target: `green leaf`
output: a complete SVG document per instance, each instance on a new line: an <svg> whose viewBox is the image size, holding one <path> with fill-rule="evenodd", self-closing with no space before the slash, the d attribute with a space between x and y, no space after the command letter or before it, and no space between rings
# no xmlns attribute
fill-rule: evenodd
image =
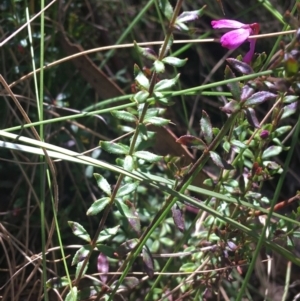
<svg viewBox="0 0 300 301"><path fill-rule="evenodd" d="M60 288L65 287L69 285L69 281L67 277L65 276L63 277L55 277L50 279L46 282L47 288L59 289Z"/></svg>
<svg viewBox="0 0 300 301"><path fill-rule="evenodd" d="M174 57L169 56L164 58L163 58L162 62L163 62L172 66L176 67L180 67L184 66L188 59L187 58L185 59L181 59Z"/></svg>
<svg viewBox="0 0 300 301"><path fill-rule="evenodd" d="M98 187L103 191L106 195L111 196L111 188L109 184L105 178L101 175L96 173L94 173L94 176L97 182Z"/></svg>
<svg viewBox="0 0 300 301"><path fill-rule="evenodd" d="M134 160L132 156L128 155L125 158L123 167L124 167L125 170L130 171L130 172L134 170Z"/></svg>
<svg viewBox="0 0 300 301"><path fill-rule="evenodd" d="M152 60L156 60L157 58L157 56L154 50L150 48L144 48L139 46L136 42L135 40L134 43L135 48L139 54L140 54L148 59Z"/></svg>
<svg viewBox="0 0 300 301"><path fill-rule="evenodd" d="M265 102L265 101L273 99L277 97L277 95L266 91L261 91L254 94L247 99L244 104L247 106L256 105Z"/></svg>
<svg viewBox="0 0 300 301"><path fill-rule="evenodd" d="M137 233L139 233L140 229L140 220L138 215L134 208L134 207L129 206L119 199L116 199L116 206L117 206L120 213L120 214L126 218L128 222Z"/></svg>
<svg viewBox="0 0 300 301"><path fill-rule="evenodd" d="M283 107L283 112L281 116L281 120L287 117L288 117L293 114L297 111L298 103L299 102L294 102L292 103L287 105Z"/></svg>
<svg viewBox="0 0 300 301"><path fill-rule="evenodd" d="M123 154L127 155L129 152L129 146L119 143L112 142L106 141L100 141L100 147L104 150L110 153L118 155L123 155Z"/></svg>
<svg viewBox="0 0 300 301"><path fill-rule="evenodd" d="M105 245L97 243L97 249L98 251L103 253L107 256L111 258L115 258L115 254L114 256L115 251L115 247L112 247Z"/></svg>
<svg viewBox="0 0 300 301"><path fill-rule="evenodd" d="M262 68L263 66L264 61L266 60L267 56L265 52L258 54L257 58L255 60L252 65L254 70L258 70Z"/></svg>
<svg viewBox="0 0 300 301"><path fill-rule="evenodd" d="M269 169L274 170L283 171L281 165L276 162L272 161L268 161L264 160L263 163L263 165Z"/></svg>
<svg viewBox="0 0 300 301"><path fill-rule="evenodd" d="M141 71L141 70L137 64L134 64L134 71L133 69L134 77L136 77Z"/></svg>
<svg viewBox="0 0 300 301"><path fill-rule="evenodd" d="M239 101L241 100L241 94L240 83L237 81L233 82L231 82L227 84L227 85L229 89L232 94L234 100ZM229 66L226 66L225 71L225 79L232 79L236 78L235 74L234 74Z"/></svg>
<svg viewBox="0 0 300 301"><path fill-rule="evenodd" d="M287 126L283 126L279 128L277 128L274 132L277 137L291 131L292 127L293 126L288 125Z"/></svg>
<svg viewBox="0 0 300 301"><path fill-rule="evenodd" d="M179 15L176 20L176 22L189 22L197 20L203 13L206 6L203 6L200 10L190 11L184 12Z"/></svg>
<svg viewBox="0 0 300 301"><path fill-rule="evenodd" d="M224 169L229 170L234 169L234 167L230 164L228 163L217 154L216 152L210 151L209 153L211 158L216 165L217 166Z"/></svg>
<svg viewBox="0 0 300 301"><path fill-rule="evenodd" d="M124 111L112 111L111 114L115 117L119 119L124 120L128 122L136 122L137 118L132 114L128 112L123 110Z"/></svg>
<svg viewBox="0 0 300 301"><path fill-rule="evenodd" d="M299 96L295 95L286 95L283 99L283 103L288 103L286 104L292 103L298 100L299 98Z"/></svg>
<svg viewBox="0 0 300 301"><path fill-rule="evenodd" d="M248 146L242 142L238 140L231 140L231 145L233 145L239 148L244 149L248 148Z"/></svg>
<svg viewBox="0 0 300 301"><path fill-rule="evenodd" d="M85 260L85 259L92 250L92 249L91 245L85 245L78 249L74 256L71 264L72 266L77 264L77 263L82 261Z"/></svg>
<svg viewBox="0 0 300 301"><path fill-rule="evenodd" d="M132 213L128 206L121 200L119 199L120 198L116 199L116 204L120 213L127 218L138 219L138 217Z"/></svg>
<svg viewBox="0 0 300 301"><path fill-rule="evenodd" d="M135 207L131 202L127 200L126 203L126 204L131 212L132 216L134 216L134 218L130 217L127 217L127 220L130 225L135 232L136 232L138 236L140 236L140 232L141 228L140 219L137 211Z"/></svg>
<svg viewBox="0 0 300 301"><path fill-rule="evenodd" d="M87 211L86 215L89 216L95 215L101 212L106 207L110 200L110 198L109 197L105 197L100 199L99 199L94 202L89 208Z"/></svg>
<svg viewBox="0 0 300 301"><path fill-rule="evenodd" d="M78 291L76 286L73 286L72 288L66 296L65 301L77 301L77 297Z"/></svg>
<svg viewBox="0 0 300 301"><path fill-rule="evenodd" d="M165 70L165 66L163 62L158 60L155 60L153 65L156 72L159 73L163 73Z"/></svg>
<svg viewBox="0 0 300 301"><path fill-rule="evenodd" d="M223 145L222 146L224 150L228 153L229 153L231 147L229 142L228 141L224 141Z"/></svg>
<svg viewBox="0 0 300 301"><path fill-rule="evenodd" d="M282 152L283 148L280 146L270 146L270 147L266 149L263 153L262 158L264 159L278 155Z"/></svg>
<svg viewBox="0 0 300 301"><path fill-rule="evenodd" d="M89 235L85 229L84 228L84 227L79 224L79 223L71 221L68 221L68 224L71 228L74 235L88 242L91 242L91 239Z"/></svg>
<svg viewBox="0 0 300 301"><path fill-rule="evenodd" d="M102 289L102 286L93 284L92 286L87 286L81 287L79 291L78 290L78 295L77 300L87 300L91 299L91 297L96 295L100 293ZM103 301L104 299L104 298L100 300Z"/></svg>
<svg viewBox="0 0 300 301"><path fill-rule="evenodd" d="M103 230L99 233L99 235L97 239L97 244L106 240L110 238L115 235L118 231L120 227L120 225L118 225L112 228L107 228Z"/></svg>
<svg viewBox="0 0 300 301"><path fill-rule="evenodd" d="M286 75L287 77L291 77L297 74L299 70L299 64L297 60L295 58L288 54L286 54L286 57L284 62L285 64L285 69Z"/></svg>
<svg viewBox="0 0 300 301"><path fill-rule="evenodd" d="M133 155L138 158L142 159L148 162L153 163L158 161L162 159L164 157L162 156L156 155L150 152L146 151L138 151L133 154Z"/></svg>
<svg viewBox="0 0 300 301"><path fill-rule="evenodd" d="M154 92L153 96L154 96L155 101L156 101L165 106L169 106L175 103L167 97L163 93L159 92Z"/></svg>
<svg viewBox="0 0 300 301"><path fill-rule="evenodd" d="M173 8L168 0L159 0L159 6L162 12L166 18L170 21L172 17L173 13Z"/></svg>
<svg viewBox="0 0 300 301"><path fill-rule="evenodd" d="M115 289L114 288L117 284L119 288L120 289L128 291L132 290L132 289L140 284L140 282L137 278L133 277L126 277L123 281L121 285L119 285L119 280L114 281L111 286L111 289Z"/></svg>
<svg viewBox="0 0 300 301"><path fill-rule="evenodd" d="M145 117L144 122L145 123L150 123L157 126L164 126L168 124L169 124L170 120L160 117L155 117L156 116L152 117Z"/></svg>
<svg viewBox="0 0 300 301"><path fill-rule="evenodd" d="M145 90L137 92L134 96L134 101L139 104L145 103L147 100L149 96L149 92L147 91L143 91Z"/></svg>
<svg viewBox="0 0 300 301"><path fill-rule="evenodd" d="M140 87L145 88L143 89L148 90L150 85L149 79L145 76L144 72L142 72L139 68L139 70L136 76L135 77L136 84Z"/></svg>
<svg viewBox="0 0 300 301"><path fill-rule="evenodd" d="M178 74L175 78L171 79L165 79L160 81L155 85L154 90L155 92L160 91L162 91L170 88L174 86L178 80L180 76L180 74Z"/></svg>
<svg viewBox="0 0 300 301"><path fill-rule="evenodd" d="M84 262L82 260L80 263L79 261L77 265L76 266L75 277L78 278L79 274L80 273ZM84 267L84 268L82 272L81 276L84 276L88 268L88 264L87 263Z"/></svg>
<svg viewBox="0 0 300 301"><path fill-rule="evenodd" d="M174 25L175 28L179 30L184 32L188 32L189 31L189 27L185 24L182 22L177 21Z"/></svg>
<svg viewBox="0 0 300 301"><path fill-rule="evenodd" d="M167 237L161 237L160 240L161 243L169 247L172 247L174 245L175 241Z"/></svg>
<svg viewBox="0 0 300 301"><path fill-rule="evenodd" d="M152 108L148 109L146 113L145 118L154 117L156 117L162 115L166 112L166 109L158 108ZM142 111L143 110L139 111L139 117L141 117L141 115L140 115Z"/></svg>
<svg viewBox="0 0 300 301"><path fill-rule="evenodd" d="M188 263L183 264L180 268L180 271L185 272L190 272L190 273L196 270L197 266L196 267L195 263L190 262Z"/></svg>
<svg viewBox="0 0 300 301"><path fill-rule="evenodd" d="M117 197L122 197L128 195L132 192L138 187L139 183L140 182L136 182L132 183L128 183L120 187L120 188L117 193Z"/></svg>
<svg viewBox="0 0 300 301"><path fill-rule="evenodd" d="M213 137L212 127L210 119L206 111L202 110L202 118L201 116L200 122L201 132L203 136L205 141L209 144L212 141Z"/></svg>

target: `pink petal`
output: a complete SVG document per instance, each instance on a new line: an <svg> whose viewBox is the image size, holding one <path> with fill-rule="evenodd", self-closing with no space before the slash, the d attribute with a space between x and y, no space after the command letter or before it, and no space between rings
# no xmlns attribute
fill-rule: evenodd
<svg viewBox="0 0 300 301"><path fill-rule="evenodd" d="M243 61L249 64L251 63L252 58L254 54L256 42L256 39L251 39L249 40L250 44L250 48L248 52L246 54L243 59ZM254 23L250 25L251 31L251 36L252 34L257 35L259 33L260 27L258 23Z"/></svg>
<svg viewBox="0 0 300 301"><path fill-rule="evenodd" d="M241 28L242 29L237 29L229 32L225 34L221 37L220 41L223 47L230 49L234 49L238 47L244 42L245 42L250 35L250 33L251 29L247 29Z"/></svg>
<svg viewBox="0 0 300 301"><path fill-rule="evenodd" d="M232 29L238 28L236 29L241 28L247 26L247 25L240 22L233 20L223 19L221 20L213 20L211 23L212 27L216 29L221 28L230 28L228 29L234 28Z"/></svg>
<svg viewBox="0 0 300 301"><path fill-rule="evenodd" d="M249 64L250 64L251 61L254 54L255 49L256 39L252 39L248 42L250 42L250 49L246 54L243 59L243 61Z"/></svg>

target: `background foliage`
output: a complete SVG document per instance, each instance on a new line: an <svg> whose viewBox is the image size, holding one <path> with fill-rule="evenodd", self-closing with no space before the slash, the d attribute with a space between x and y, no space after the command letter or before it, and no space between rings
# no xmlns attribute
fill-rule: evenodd
<svg viewBox="0 0 300 301"><path fill-rule="evenodd" d="M234 51L224 49L218 41L203 43L200 39L220 37L222 33L211 28L211 20L232 19L248 24L259 22L262 34L283 32L298 28L296 1L183 1L179 12L201 10L201 17L187 24L189 31L174 29L174 40L199 39L198 43L173 43L168 56L188 61L182 66L165 65L165 72L154 77L152 52L132 46L133 41L146 43L159 55L160 48L169 33L168 14L160 7L165 1L80 0L47 2L45 12L17 33L19 28L40 11L44 4L39 1L5 1L1 2L1 98L0 225L1 229L0 290L3 300L105 300L233 300L250 299L259 300L268 294L271 300L293 299L299 288L296 284L299 260L297 256L298 218L298 110L299 78L298 74L299 46L293 34L259 38L256 44L256 64L250 74L237 66L237 61L225 61L247 51L248 43ZM156 100L143 104L152 94L152 85L166 94L156 95ZM291 206L278 209L275 204L288 199ZM72 55L100 47L108 47L77 57ZM283 16L286 10L293 12L289 18ZM271 256L273 264L261 262ZM27 125L35 122L36 133ZM233 107L232 99L239 100L239 105ZM151 41L161 41L158 45L150 46ZM241 95L252 89L244 100ZM47 67L41 73L38 68L43 65ZM156 72L162 58L156 61ZM177 1L170 1L174 9ZM186 179L194 176L193 182Z"/></svg>

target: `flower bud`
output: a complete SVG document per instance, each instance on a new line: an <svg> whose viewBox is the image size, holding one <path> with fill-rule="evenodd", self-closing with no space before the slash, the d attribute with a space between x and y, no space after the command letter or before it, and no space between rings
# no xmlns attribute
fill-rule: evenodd
<svg viewBox="0 0 300 301"><path fill-rule="evenodd" d="M267 139L269 136L269 131L267 130L262 130L260 134L261 139Z"/></svg>

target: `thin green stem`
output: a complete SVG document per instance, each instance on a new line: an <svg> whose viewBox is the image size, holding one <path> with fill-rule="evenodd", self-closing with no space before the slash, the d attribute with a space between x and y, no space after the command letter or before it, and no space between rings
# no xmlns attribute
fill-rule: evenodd
<svg viewBox="0 0 300 301"><path fill-rule="evenodd" d="M46 244L45 223L45 176L46 174L45 161L44 157L41 156L40 159L41 164L40 167L40 187L41 209L41 229L42 251L42 257L43 273L42 273L44 289L45 300L48 301L49 299L46 282L47 281L46 264L46 252L45 248ZM43 10L45 6L45 1L41 0L41 10L43 11L41 15L40 26L40 67L44 66L44 34L45 22L44 24L45 16ZM40 72L40 77L39 98L37 101L39 110L38 111L39 122L43 120L43 109L44 87L44 72L43 67ZM39 135L41 140L45 139L44 138L44 126L41 124L39 127Z"/></svg>

